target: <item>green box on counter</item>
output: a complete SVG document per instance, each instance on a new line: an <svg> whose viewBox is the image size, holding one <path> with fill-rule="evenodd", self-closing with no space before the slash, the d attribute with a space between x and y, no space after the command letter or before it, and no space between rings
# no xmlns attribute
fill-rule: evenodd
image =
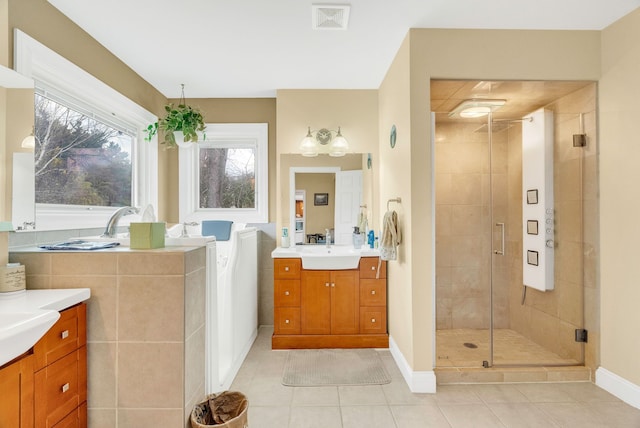
<svg viewBox="0 0 640 428"><path fill-rule="evenodd" d="M146 249L163 248L165 245L165 222L145 222L133 223L130 224L130 249Z"/></svg>

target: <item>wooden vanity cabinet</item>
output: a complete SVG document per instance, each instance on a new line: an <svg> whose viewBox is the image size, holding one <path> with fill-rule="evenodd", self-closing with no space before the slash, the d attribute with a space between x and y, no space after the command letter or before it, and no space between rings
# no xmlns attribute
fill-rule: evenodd
<svg viewBox="0 0 640 428"><path fill-rule="evenodd" d="M291 335L300 334L300 285L301 263L301 259L274 259L274 334Z"/></svg>
<svg viewBox="0 0 640 428"><path fill-rule="evenodd" d="M16 359L12 362L6 364L0 368L0 427L33 428L34 424L34 394L33 371L34 355L26 355Z"/></svg>
<svg viewBox="0 0 640 428"><path fill-rule="evenodd" d="M379 258L375 257L361 258L359 269L330 271L326 270L302 270L300 259L274 259L274 333L272 340L272 349L315 348L333 348L388 347L388 336L386 326L386 261L380 264L380 278L376 279Z"/></svg>
<svg viewBox="0 0 640 428"><path fill-rule="evenodd" d="M34 347L35 365L34 369L35 401L35 428L62 428L73 427L86 428L87 424L87 364L86 341L86 304L82 303L67 309L61 312L61 317Z"/></svg>

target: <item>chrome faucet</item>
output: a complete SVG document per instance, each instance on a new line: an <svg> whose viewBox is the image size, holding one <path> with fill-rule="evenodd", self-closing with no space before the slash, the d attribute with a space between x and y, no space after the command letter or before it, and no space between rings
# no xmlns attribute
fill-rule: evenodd
<svg viewBox="0 0 640 428"><path fill-rule="evenodd" d="M331 234L329 229L325 229L325 244L327 248L330 248L331 246Z"/></svg>
<svg viewBox="0 0 640 428"><path fill-rule="evenodd" d="M139 208L126 206L118 209L113 213L108 221L105 231L100 237L109 237L111 238L116 236L118 224L121 217L132 214L136 214L139 212Z"/></svg>

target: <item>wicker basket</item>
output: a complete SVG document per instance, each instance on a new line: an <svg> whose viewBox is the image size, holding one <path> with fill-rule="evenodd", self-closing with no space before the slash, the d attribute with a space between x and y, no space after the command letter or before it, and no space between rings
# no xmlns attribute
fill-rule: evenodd
<svg viewBox="0 0 640 428"><path fill-rule="evenodd" d="M245 397L244 401L242 403L242 409L238 415L238 416L221 424L216 424L212 422L207 422L212 420L211 413L211 409L209 405L209 400L217 396L219 394L211 394L206 397L206 399L195 406L191 414L191 422L192 428L207 428L211 427L222 428L249 428L248 419L248 402Z"/></svg>

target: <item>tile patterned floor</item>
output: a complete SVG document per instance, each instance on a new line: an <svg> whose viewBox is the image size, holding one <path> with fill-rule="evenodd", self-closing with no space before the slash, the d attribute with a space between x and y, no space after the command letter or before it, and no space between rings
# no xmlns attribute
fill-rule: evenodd
<svg viewBox="0 0 640 428"><path fill-rule="evenodd" d="M437 394L414 394L410 392L388 351L379 351L392 379L391 384L355 387L285 387L280 383L287 351L271 351L270 344L272 329L263 327L231 388L245 393L249 400L249 422L251 428L436 428L476 428L525 427L640 428L640 411L626 404L591 383L553 383L446 385L438 386Z"/></svg>

